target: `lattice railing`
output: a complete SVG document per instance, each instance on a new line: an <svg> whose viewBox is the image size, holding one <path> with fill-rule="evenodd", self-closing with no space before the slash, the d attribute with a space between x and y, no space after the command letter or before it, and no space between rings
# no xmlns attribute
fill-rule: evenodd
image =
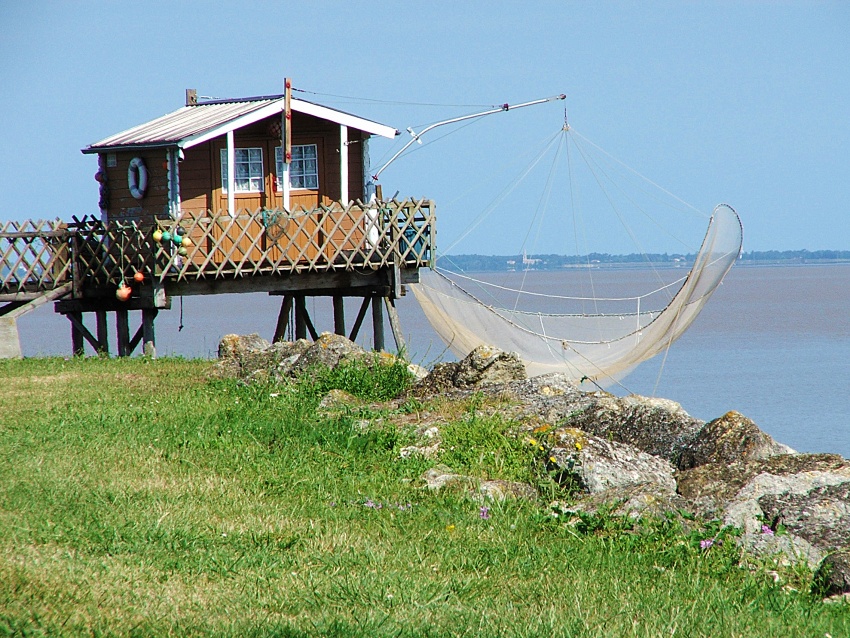
<svg viewBox="0 0 850 638"><path fill-rule="evenodd" d="M64 222L57 220L29 220L22 222L8 221L0 227L0 295L10 295L43 292L52 290L66 283L70 277L71 265L67 241L69 235Z"/></svg>
<svg viewBox="0 0 850 638"><path fill-rule="evenodd" d="M70 244L73 262L73 278L75 295L79 295L82 289L92 287L96 288L118 284L123 280L129 280L138 270L148 276L155 271L154 253L156 246L152 236L153 228L150 224L143 224L137 221L117 221L103 222L98 219L87 217L68 226L71 233Z"/></svg>
<svg viewBox="0 0 850 638"><path fill-rule="evenodd" d="M358 202L345 206L339 204L291 212L280 209L261 209L251 212L244 210L236 215L186 214L177 222L159 221L159 229L171 236L173 241L158 243L156 255L157 273L162 280L241 277L259 274L291 272L315 272L331 270L375 269L396 264L402 267L430 265L434 249L434 206L429 200L405 200L365 204Z"/></svg>
<svg viewBox="0 0 850 638"><path fill-rule="evenodd" d="M47 292L73 280L74 296L81 296L84 289L117 285L140 271L161 281L212 278L237 278L262 274L382 268L387 266L414 267L431 265L434 249L434 206L430 200L396 200L369 205L358 202L344 206L337 203L308 211L265 210L243 211L234 216L184 213L178 221L160 220L155 225L126 221L104 221L88 217L66 224L60 221L7 222L0 230L0 295ZM169 234L157 242L156 231Z"/></svg>

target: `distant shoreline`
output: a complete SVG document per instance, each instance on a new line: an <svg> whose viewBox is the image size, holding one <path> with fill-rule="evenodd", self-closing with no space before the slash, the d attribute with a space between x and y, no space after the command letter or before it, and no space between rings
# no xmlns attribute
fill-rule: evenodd
<svg viewBox="0 0 850 638"><path fill-rule="evenodd" d="M563 255L488 255L466 254L441 257L440 264L444 270L459 272L553 271L575 271L595 269L631 269L651 267L659 269L689 269L693 264L696 254L651 254L642 256L634 254L625 255L593 254L585 256ZM821 265L850 265L850 251L805 251L768 251L744 253L734 264L739 267Z"/></svg>

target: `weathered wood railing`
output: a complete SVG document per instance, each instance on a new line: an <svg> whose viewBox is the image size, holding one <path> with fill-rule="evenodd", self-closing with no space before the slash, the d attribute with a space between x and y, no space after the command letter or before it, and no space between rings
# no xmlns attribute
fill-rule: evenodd
<svg viewBox="0 0 850 638"><path fill-rule="evenodd" d="M396 200L369 205L358 202L348 205L336 204L306 211L263 210L243 211L234 216L223 214L183 214L179 220L158 220L155 225L132 222L104 222L91 217L65 224L59 221L7 223L0 233L0 298L23 298L52 290L72 281L75 298L85 290L116 286L139 272L160 282L246 277L256 275L344 270L417 267L431 265L434 254L434 206L430 200ZM154 237L157 230L164 235L158 242Z"/></svg>
<svg viewBox="0 0 850 638"><path fill-rule="evenodd" d="M430 265L434 250L434 206L429 200L384 202L369 207L359 202L345 206L337 204L307 211L259 210L253 212L243 211L233 217L226 215L186 215L177 222L161 221L158 227L172 236L172 243L160 242L156 252L157 275L162 279L188 280L202 278L228 278L270 273L315 272L331 270L375 269L395 265L400 267ZM185 246L180 245L183 237L189 238Z"/></svg>
<svg viewBox="0 0 850 638"><path fill-rule="evenodd" d="M58 219L53 220L29 220L22 222L11 221L0 226L0 299L9 299L23 300L34 298L46 291L51 291L67 283L70 275L71 263L67 241L68 233L66 224Z"/></svg>

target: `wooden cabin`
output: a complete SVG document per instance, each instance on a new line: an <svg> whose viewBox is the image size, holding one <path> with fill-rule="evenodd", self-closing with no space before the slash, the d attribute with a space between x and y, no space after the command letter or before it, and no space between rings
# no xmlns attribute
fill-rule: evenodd
<svg viewBox="0 0 850 638"><path fill-rule="evenodd" d="M168 309L174 296L263 291L283 298L273 338L278 341L292 325L296 337L318 337L304 300L309 296L333 296L334 331L355 338L371 303L375 349L384 348L382 308L385 304L397 345L402 346L393 300L405 293L404 284L418 281L418 268L433 264L435 217L431 200L383 200L370 186L369 140L374 136L395 138L396 128L292 96L288 79L284 95L201 101L188 89L184 107L83 148L82 153L97 155L100 215L67 222L22 222L0 227L0 303L0 316L49 299L71 321L73 352L82 354L86 340L97 351L108 352L106 312L117 313L118 355L128 355L139 345L154 347L153 320L160 309ZM342 298L361 297L361 308L350 330L346 328ZM143 312L140 328L131 336L127 317L130 309ZM83 324L86 312L97 316L96 335Z"/></svg>
<svg viewBox="0 0 850 638"><path fill-rule="evenodd" d="M198 102L195 90L187 90L186 105L178 110L85 147L83 153L98 155L99 206L105 220L131 220L150 222L156 219L177 219L182 214L197 214L265 209L310 210L335 201L365 200L369 163L369 138L375 135L391 139L399 133L394 128L318 104L281 95ZM286 122L291 121L291 162L284 162L282 133ZM146 174L146 189L141 189L142 173ZM229 172L228 157L236 168Z"/></svg>

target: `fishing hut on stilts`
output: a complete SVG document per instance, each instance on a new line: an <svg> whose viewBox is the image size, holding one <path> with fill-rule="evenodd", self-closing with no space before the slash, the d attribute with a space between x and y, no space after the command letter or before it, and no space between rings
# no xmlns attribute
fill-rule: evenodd
<svg viewBox="0 0 850 638"><path fill-rule="evenodd" d="M282 298L273 338L277 342L291 332L296 338L319 337L306 303L309 297L331 297L334 331L355 340L370 313L375 350L384 350L386 318L399 350L405 345L394 303L419 276L419 268L434 265L435 205L428 199L384 199L369 179L369 139L373 136L392 138L399 134L394 128L293 96L291 82L286 79L284 94L227 100L201 100L194 90L187 90L185 107L86 147L82 153L97 155L100 215L52 221L9 222L0 227L0 356L20 356L15 319L46 301L70 321L73 354L84 354L86 342L97 352L109 353L108 313L115 313L118 356L129 356L138 348L155 356L155 320L159 312L171 308L173 298L192 295L265 292ZM349 324L343 308L346 296L360 299L357 315ZM131 330L131 313L141 314L137 330Z"/></svg>

